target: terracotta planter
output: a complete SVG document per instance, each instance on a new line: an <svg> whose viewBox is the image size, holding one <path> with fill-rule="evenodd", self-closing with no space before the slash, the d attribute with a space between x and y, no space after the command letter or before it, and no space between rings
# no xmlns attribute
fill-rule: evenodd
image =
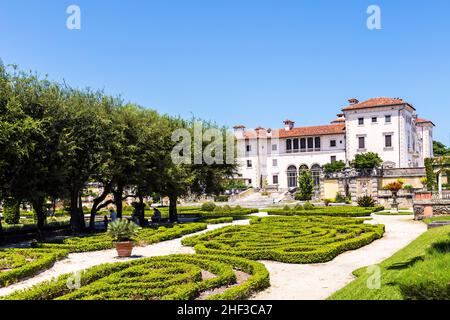
<svg viewBox="0 0 450 320"><path fill-rule="evenodd" d="M116 242L115 246L119 257L130 257L132 253L133 247L133 242L129 241L125 242Z"/></svg>

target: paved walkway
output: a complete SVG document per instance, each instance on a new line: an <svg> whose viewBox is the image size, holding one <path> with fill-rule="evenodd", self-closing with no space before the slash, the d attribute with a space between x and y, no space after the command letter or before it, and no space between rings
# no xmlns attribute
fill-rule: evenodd
<svg viewBox="0 0 450 320"><path fill-rule="evenodd" d="M423 222L413 221L413 216L389 216L373 215L374 219L368 223L377 223L386 225L386 232L383 238L357 250L345 252L329 262L320 264L310 264L306 265L288 264L269 261L262 261L270 273L271 287L252 298L256 300L318 300L325 299L335 292L354 280L353 271L359 268L379 263L393 255L397 251L403 248L428 229Z"/></svg>

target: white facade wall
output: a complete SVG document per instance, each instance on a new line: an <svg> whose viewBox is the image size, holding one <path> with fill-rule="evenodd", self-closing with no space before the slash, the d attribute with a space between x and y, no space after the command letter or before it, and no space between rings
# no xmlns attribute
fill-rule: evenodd
<svg viewBox="0 0 450 320"><path fill-rule="evenodd" d="M256 139L256 134L254 130L250 139L244 139L244 129L236 130L236 136L238 140L238 161L240 165L239 172L242 178L252 186L258 189L262 187L261 181L266 181L269 186L277 186L282 190L286 190L288 186L287 168L294 165L298 171L303 164L310 168L315 165L322 167L332 161L332 157L337 161L341 160L349 164L357 154L369 152L378 153L384 162L398 168L423 167L425 158L433 156L433 123L422 123L416 124L415 115L415 110L407 105L402 106L394 106L367 108L345 111L345 134L304 136L284 138L272 137L273 132L264 133L263 138ZM286 139L311 138L321 137L320 151L313 150L295 151L286 151ZM359 148L359 137L365 137L365 148ZM387 145L386 136L391 136L391 146ZM252 166L247 168L247 160L251 161ZM331 140L336 141L336 146L331 146ZM278 176L278 185L274 180L274 176ZM250 145L250 151L246 151L246 145ZM360 124L360 118L364 118L364 123ZM386 121L388 116L391 121ZM272 145L277 145L274 150ZM371 120L376 117L376 121Z"/></svg>

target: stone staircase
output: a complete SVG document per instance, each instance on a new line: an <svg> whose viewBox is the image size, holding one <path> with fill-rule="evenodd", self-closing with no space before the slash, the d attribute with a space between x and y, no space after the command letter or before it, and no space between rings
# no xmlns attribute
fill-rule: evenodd
<svg viewBox="0 0 450 320"><path fill-rule="evenodd" d="M238 199L230 200L229 204L234 206L239 205L242 207L255 208L262 208L267 207L271 205L278 204L284 201L287 197L289 196L283 193L271 193L267 196L263 196L260 192L256 192L244 197Z"/></svg>

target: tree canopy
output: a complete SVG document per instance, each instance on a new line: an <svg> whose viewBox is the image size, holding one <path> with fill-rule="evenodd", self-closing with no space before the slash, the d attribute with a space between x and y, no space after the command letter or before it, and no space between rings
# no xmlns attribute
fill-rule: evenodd
<svg viewBox="0 0 450 320"><path fill-rule="evenodd" d="M171 156L178 142L172 135L177 130L185 130L187 142L193 152L185 152L192 161L199 153L208 152L213 158L226 153L227 130L209 122L196 120L201 126L203 135L200 141L200 151L195 148L194 120L189 121L159 113L108 95L100 91L76 89L40 78L36 74L20 72L14 66L11 71L0 64L0 151L0 203L9 200L32 204L38 220L38 230L42 231L45 221L45 206L49 199L63 199L69 202L72 232L77 233L84 231L85 224L81 198L90 182L100 183L103 191L94 199L91 214L91 228L95 221L95 214L102 208L114 204L120 217L122 213L122 201L131 196L143 204L143 197L156 195L170 197L170 215L172 222L177 220L176 205L178 198L190 195L220 194L227 180L235 173L236 165L234 157L232 163L187 161L175 164ZM220 138L208 136L209 128L222 133ZM216 148L209 148L212 143Z"/></svg>

